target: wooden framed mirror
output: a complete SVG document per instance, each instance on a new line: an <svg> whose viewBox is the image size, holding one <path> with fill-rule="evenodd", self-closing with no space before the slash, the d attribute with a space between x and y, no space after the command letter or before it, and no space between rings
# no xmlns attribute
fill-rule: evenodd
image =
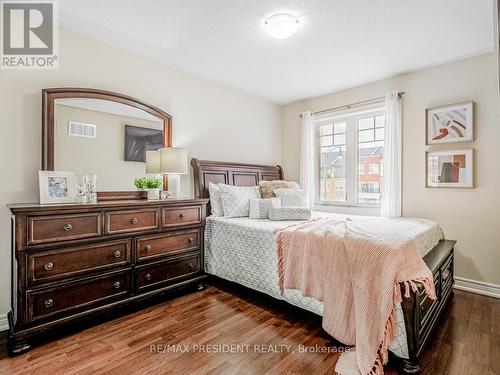
<svg viewBox="0 0 500 375"><path fill-rule="evenodd" d="M110 200L141 199L146 197L145 193L133 189L133 178L145 176L145 150L151 148L172 147L172 117L167 113L154 106L129 96L109 91L86 88L50 88L42 90L42 170L68 170L77 173L89 173L96 174L98 179L98 200ZM166 176L163 181L166 187Z"/></svg>

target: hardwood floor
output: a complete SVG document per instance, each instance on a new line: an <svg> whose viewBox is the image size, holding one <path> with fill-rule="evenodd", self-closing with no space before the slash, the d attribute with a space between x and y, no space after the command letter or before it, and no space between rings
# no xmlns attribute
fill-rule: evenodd
<svg viewBox="0 0 500 375"><path fill-rule="evenodd" d="M320 317L258 293L226 284L216 284L200 292L184 295L155 306L85 329L77 333L58 338L17 357L6 357L5 337L0 340L0 375L26 374L207 374L333 374L339 354L325 351L334 351L342 346L334 341L322 330ZM440 324L433 342L423 355L422 374L445 375L464 374L485 375L500 374L500 300L457 291L449 307L451 317ZM231 348L237 353L208 353L209 350L228 349L235 344L240 346ZM399 374L395 364L389 364L386 374ZM299 347L318 348L318 352L301 353Z"/></svg>

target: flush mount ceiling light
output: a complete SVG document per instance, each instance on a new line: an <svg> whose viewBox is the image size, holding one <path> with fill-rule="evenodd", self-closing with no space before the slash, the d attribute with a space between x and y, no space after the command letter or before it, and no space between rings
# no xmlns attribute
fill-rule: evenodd
<svg viewBox="0 0 500 375"><path fill-rule="evenodd" d="M296 33L301 27L301 20L297 17L291 14L285 13L278 13L263 19L262 26L265 32L272 37L276 39L286 39L290 37Z"/></svg>

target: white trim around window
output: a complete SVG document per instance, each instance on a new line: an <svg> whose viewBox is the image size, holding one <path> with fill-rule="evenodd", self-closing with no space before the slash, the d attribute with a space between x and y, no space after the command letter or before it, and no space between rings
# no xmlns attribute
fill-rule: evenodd
<svg viewBox="0 0 500 375"><path fill-rule="evenodd" d="M319 115L314 117L314 168L315 190L314 209L320 211L326 211L349 214L370 215L380 215L380 204L372 204L359 201L359 180L360 170L359 161L358 124L360 119L371 117L385 115L385 110L384 101L376 103L350 110ZM328 126L332 124L332 144L331 149L343 150L339 152L345 160L341 167L345 166L344 176L340 178L340 183L346 185L345 194L345 198L338 194L339 200L331 200L321 199L320 159L321 153L321 146L327 147L324 141L320 146L320 127L326 125ZM339 125L343 127L342 123L346 123L345 138L345 144L342 143L343 137L341 130L337 134L342 136L340 143L335 140L335 124ZM334 176L332 176L332 189L338 193L340 189L337 189ZM330 135L328 131L323 131L322 136L324 138ZM366 171L361 175L370 176L367 166ZM333 174L337 173L333 167Z"/></svg>

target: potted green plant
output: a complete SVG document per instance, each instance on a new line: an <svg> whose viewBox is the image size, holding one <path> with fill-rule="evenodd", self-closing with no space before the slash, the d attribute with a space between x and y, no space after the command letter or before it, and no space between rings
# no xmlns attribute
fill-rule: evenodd
<svg viewBox="0 0 500 375"><path fill-rule="evenodd" d="M155 176L150 177L138 178L134 180L134 184L138 189L143 190L147 190L147 196L148 200L160 200L160 188L162 185L162 180Z"/></svg>

